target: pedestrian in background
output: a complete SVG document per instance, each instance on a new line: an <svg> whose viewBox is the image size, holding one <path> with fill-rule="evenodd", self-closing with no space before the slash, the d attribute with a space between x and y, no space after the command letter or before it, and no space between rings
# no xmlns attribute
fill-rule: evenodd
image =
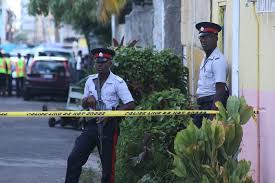
<svg viewBox="0 0 275 183"><path fill-rule="evenodd" d="M215 107L215 102L220 101L225 105L228 97L229 93L228 89L226 85L227 79L227 63L225 58L221 51L217 48L218 34L222 29L220 25L210 22L201 22L197 24L196 23L196 27L199 32L199 39L205 54L200 66L198 83L197 90L197 102L200 110L217 110L216 105ZM203 117L209 118L213 118L213 116L205 115L196 115L194 120L195 124L199 127L202 125L202 121Z"/></svg>
<svg viewBox="0 0 275 183"><path fill-rule="evenodd" d="M76 62L76 73L77 75L76 79L77 83L81 78L82 72L82 64L83 60L82 56L82 52L83 51L79 50L77 55Z"/></svg>
<svg viewBox="0 0 275 183"><path fill-rule="evenodd" d="M6 76L7 84L7 88L8 96L12 96L12 64L10 59L10 55L9 53L5 53L3 58L5 61L7 65L7 71Z"/></svg>
<svg viewBox="0 0 275 183"><path fill-rule="evenodd" d="M119 123L113 118L93 118L91 119L87 119L87 127L77 139L76 139L74 147L68 158L67 170L65 183L78 183L82 168L82 167L87 161L91 152L97 146L100 156L102 167L102 174L101 183L114 183L115 151L115 149L119 132ZM85 84L83 102L82 104L83 108L91 110L132 110L135 106L134 101L125 81L121 78L110 71L110 67L112 63L112 58L116 53L112 50L103 48L93 49L91 53L96 62L95 66L98 74L91 75L87 80ZM118 107L120 99L122 101L122 105Z"/></svg>
<svg viewBox="0 0 275 183"><path fill-rule="evenodd" d="M18 58L18 59L15 65L15 75L14 77L16 81L16 96L18 97L22 96L23 92L24 80L26 71L25 60L22 58L20 53L19 52L17 56Z"/></svg>
<svg viewBox="0 0 275 183"><path fill-rule="evenodd" d="M4 96L6 91L6 78L7 68L8 70L7 65L5 59L4 60L3 55L1 51L0 53L0 96Z"/></svg>

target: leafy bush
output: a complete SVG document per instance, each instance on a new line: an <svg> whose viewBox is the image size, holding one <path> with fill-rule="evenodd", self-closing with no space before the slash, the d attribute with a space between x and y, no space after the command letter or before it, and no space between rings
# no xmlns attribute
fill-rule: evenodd
<svg viewBox="0 0 275 183"><path fill-rule="evenodd" d="M139 101L153 92L158 91L166 90L172 88L179 88L184 94L188 93L188 69L185 67L183 65L180 57L172 53L171 50L155 51L151 48L137 48L133 47L131 48L121 47L116 50L115 63L112 69L115 73L125 79L136 101Z"/></svg>
<svg viewBox="0 0 275 183"><path fill-rule="evenodd" d="M129 117L124 120L121 125L121 133L117 147L117 151L116 180L118 182L131 183L144 182L148 183L152 182L157 183L157 182L166 183L175 182L177 178L171 173L173 160L169 152L173 150L173 144L174 138L177 132L185 127L185 124L190 120L189 116L154 116L148 117ZM150 109L154 110L173 109L189 109L191 105L186 95L182 94L179 89L172 89L159 92L155 92L148 97L142 100L141 104L135 109L140 110Z"/></svg>
<svg viewBox="0 0 275 183"><path fill-rule="evenodd" d="M117 147L116 182L133 183L141 183L174 182L176 176L172 174L172 158L167 151L172 150L174 137L179 130L183 128L185 123L190 119L186 116L177 116L171 117L164 116L160 117L142 117L126 118L121 125L121 133ZM180 57L174 54L169 50L155 51L151 48L118 47L116 53L114 66L112 69L115 73L125 79L138 105L137 110L164 109L185 109L190 107L188 92L188 69L183 65Z"/></svg>
<svg viewBox="0 0 275 183"><path fill-rule="evenodd" d="M199 182L208 183L222 183L226 182L231 183L249 183L254 182L249 174L250 164L251 163L244 160L240 161L237 160L237 156L240 151L240 144L242 139L243 133L241 125L246 123L253 114L253 108L247 105L244 99L245 98L229 97L227 104L227 112L220 102L216 103L219 109L219 113L213 121L204 119L202 127L199 129L191 122L186 129L179 132L175 138L174 147L175 151L174 160L175 169L172 171L185 182L195 183Z"/></svg>

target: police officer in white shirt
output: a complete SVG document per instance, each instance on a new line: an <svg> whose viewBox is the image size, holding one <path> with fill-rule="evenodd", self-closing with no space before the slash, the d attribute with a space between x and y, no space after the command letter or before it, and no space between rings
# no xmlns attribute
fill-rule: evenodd
<svg viewBox="0 0 275 183"><path fill-rule="evenodd" d="M113 118L100 118L101 123L97 123L99 118L87 120L88 126L76 140L74 148L68 158L67 170L65 183L78 183L82 167L87 161L90 154L97 145L98 150L99 150L102 167L102 176L101 183L114 183L115 152L115 146L117 141L119 130L118 122ZM84 90L83 107L90 110L94 110L98 109L98 104L103 105L104 110L131 110L135 108L134 100L124 80L110 71L110 67L112 64L112 59L115 54L113 50L102 48L98 48L91 51L92 55L96 62L95 66L98 74L91 75L86 82ZM101 131L98 124L103 124ZM119 105L120 99L123 104Z"/></svg>
<svg viewBox="0 0 275 183"><path fill-rule="evenodd" d="M199 39L201 43L203 49L205 53L205 57L204 57L200 66L198 83L197 90L197 102L200 110L216 110L215 101L221 101L225 105L229 94L228 89L226 85L227 77L227 63L224 56L217 47L218 36L218 32L220 32L222 28L217 24L210 22L201 22L197 24L196 23L196 27L199 32ZM204 116L200 115L196 115L194 120L195 124L199 127L201 126L202 118L206 117L211 119L213 116L206 115Z"/></svg>

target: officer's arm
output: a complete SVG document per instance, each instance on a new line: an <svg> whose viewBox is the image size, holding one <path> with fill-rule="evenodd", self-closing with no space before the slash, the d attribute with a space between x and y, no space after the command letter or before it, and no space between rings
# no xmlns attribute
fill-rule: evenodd
<svg viewBox="0 0 275 183"><path fill-rule="evenodd" d="M118 107L116 110L133 110L135 107L135 103L132 101L133 102L129 102Z"/></svg>
<svg viewBox="0 0 275 183"><path fill-rule="evenodd" d="M213 103L211 109L216 110L217 110L217 107L215 106L215 102L220 101L222 101L223 97L225 94L225 87L226 83L218 82L216 84L216 93L214 97Z"/></svg>
<svg viewBox="0 0 275 183"><path fill-rule="evenodd" d="M92 82L94 81L90 82L92 81L88 79L85 84L84 91L84 97L82 101L82 106L84 109L93 108L91 109L96 109L96 100L94 96L90 93L89 89L89 85L94 83Z"/></svg>

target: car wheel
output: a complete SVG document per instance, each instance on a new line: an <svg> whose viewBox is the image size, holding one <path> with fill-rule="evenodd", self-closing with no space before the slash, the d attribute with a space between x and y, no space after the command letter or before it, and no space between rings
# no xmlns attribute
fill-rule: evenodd
<svg viewBox="0 0 275 183"><path fill-rule="evenodd" d="M49 118L49 119L48 123L49 127L54 127L56 123L56 122L55 118Z"/></svg>

